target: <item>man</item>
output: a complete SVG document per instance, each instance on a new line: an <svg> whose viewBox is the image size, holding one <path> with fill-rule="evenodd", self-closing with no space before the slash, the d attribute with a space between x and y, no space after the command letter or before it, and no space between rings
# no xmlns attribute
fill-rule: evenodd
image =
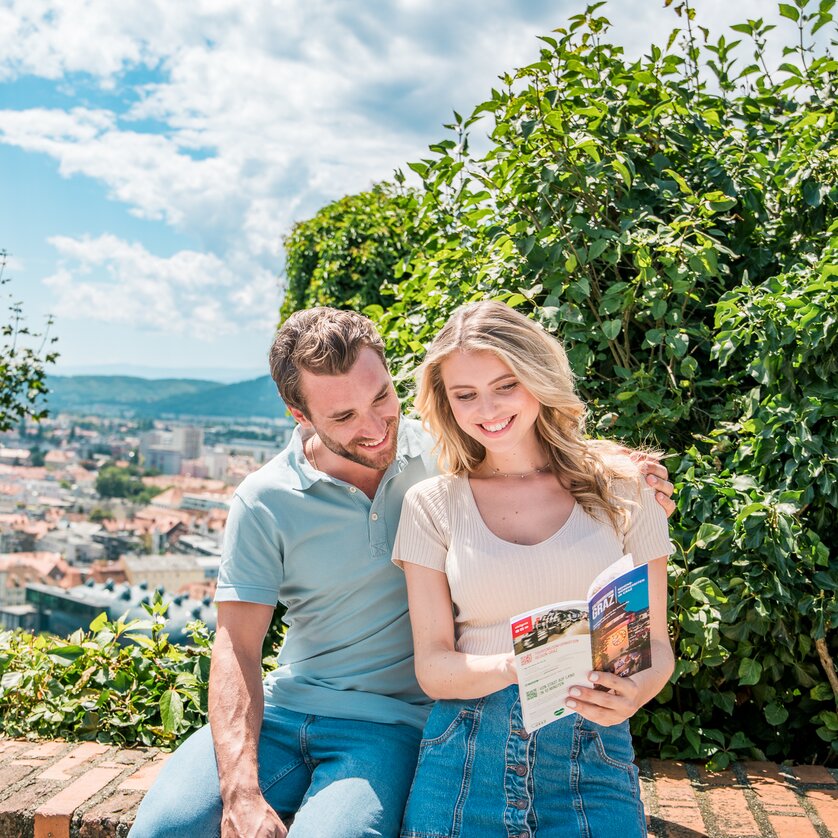
<svg viewBox="0 0 838 838"><path fill-rule="evenodd" d="M437 472L430 440L415 420L400 420L400 406L385 363L382 340L368 320L356 313L323 308L296 313L280 328L270 353L271 371L281 396L298 424L285 451L240 484L230 508L217 593L218 619L210 679L209 725L191 737L168 762L140 808L131 836L214 836L252 838L283 838L288 832L285 822L293 814L292 838L397 835L416 761L420 737L429 702L416 684L403 574L389 561L403 497L408 487ZM278 600L286 604L287 635L275 670L261 682L261 645ZM660 502L670 512L672 487L662 466L650 463Z"/></svg>

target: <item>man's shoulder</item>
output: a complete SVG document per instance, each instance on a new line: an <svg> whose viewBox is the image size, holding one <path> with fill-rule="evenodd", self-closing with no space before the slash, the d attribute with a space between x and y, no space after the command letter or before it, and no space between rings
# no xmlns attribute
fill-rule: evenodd
<svg viewBox="0 0 838 838"><path fill-rule="evenodd" d="M294 466L294 453L290 443L278 454L258 469L245 477L236 489L236 495L246 502L262 501L267 497L298 492L304 488L300 473Z"/></svg>

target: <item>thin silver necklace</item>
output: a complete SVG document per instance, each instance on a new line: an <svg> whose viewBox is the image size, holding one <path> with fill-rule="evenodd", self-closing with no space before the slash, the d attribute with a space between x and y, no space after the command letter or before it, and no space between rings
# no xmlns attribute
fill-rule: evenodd
<svg viewBox="0 0 838 838"><path fill-rule="evenodd" d="M309 441L309 451L311 458L311 463L314 469L319 471L316 459L314 448L314 437L312 436Z"/></svg>
<svg viewBox="0 0 838 838"><path fill-rule="evenodd" d="M492 473L488 477L520 478L524 480L524 478L538 474L547 472L551 470L551 466L549 463L545 465L523 473L511 473L501 472L500 470L490 467Z"/></svg>

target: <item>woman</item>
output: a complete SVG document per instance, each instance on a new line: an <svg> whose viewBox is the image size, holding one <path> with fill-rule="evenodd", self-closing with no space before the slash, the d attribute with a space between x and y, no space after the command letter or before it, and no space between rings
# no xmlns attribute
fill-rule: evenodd
<svg viewBox="0 0 838 838"><path fill-rule="evenodd" d="M419 684L437 701L426 726L402 832L403 838L579 835L597 838L620 828L622 838L647 834L627 720L666 685L674 664L666 626L666 558L671 552L665 515L639 477L636 467L616 444L584 437L585 407L574 391L573 378L563 347L537 324L500 303L484 302L458 308L432 344L418 374L417 408L437 440L444 475L413 486L405 499L393 560L405 570ZM607 672L590 672L589 683L574 686L566 705L574 712L530 734L523 728L508 618L558 600L584 599L593 577L627 552L649 565L652 667L625 679Z"/></svg>

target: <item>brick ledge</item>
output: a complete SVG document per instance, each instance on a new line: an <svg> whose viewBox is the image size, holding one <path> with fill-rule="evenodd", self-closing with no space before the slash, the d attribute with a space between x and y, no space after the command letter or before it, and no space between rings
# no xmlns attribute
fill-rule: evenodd
<svg viewBox="0 0 838 838"><path fill-rule="evenodd" d="M641 784L650 835L656 838L838 838L838 770L817 766L784 766L761 762L741 763L724 772L708 773L702 766L675 761L640 760ZM90 742L30 741L0 738L0 838L126 838L140 801L169 755L152 748L124 749Z"/></svg>

